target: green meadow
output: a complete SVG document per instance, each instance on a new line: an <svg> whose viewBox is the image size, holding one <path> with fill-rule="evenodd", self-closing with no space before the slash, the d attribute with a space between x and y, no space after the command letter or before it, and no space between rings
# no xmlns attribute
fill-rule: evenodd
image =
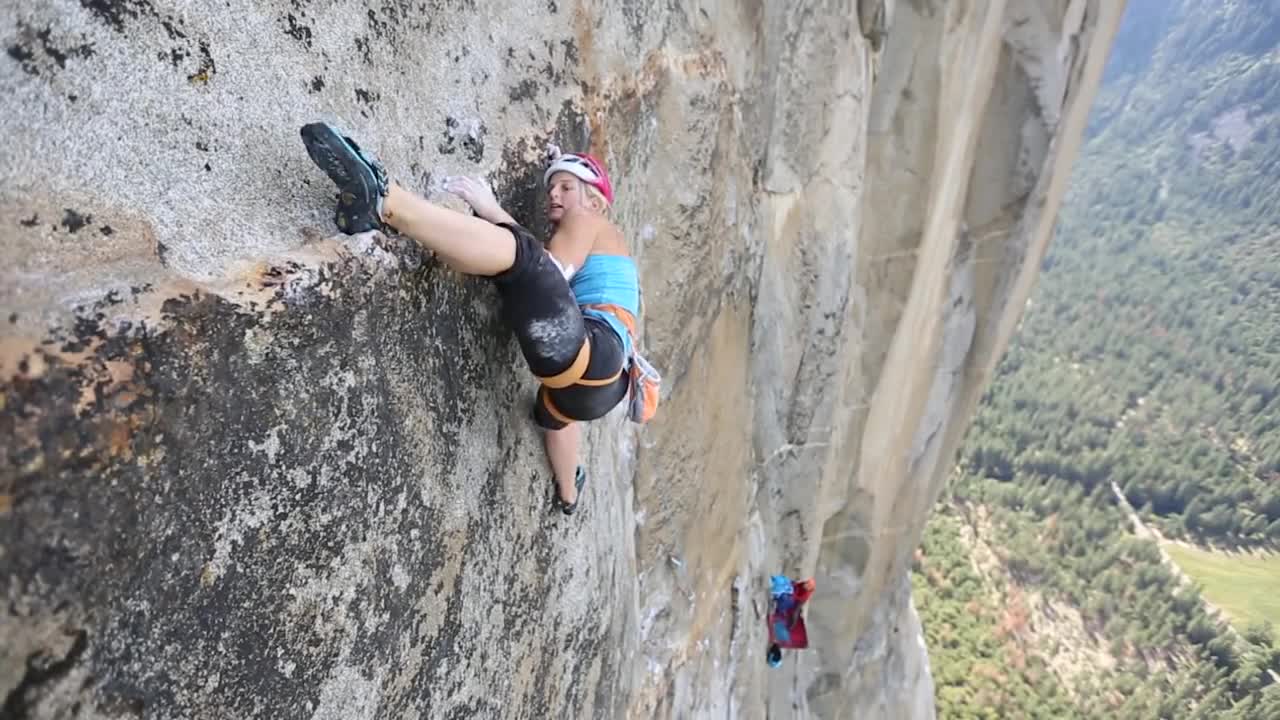
<svg viewBox="0 0 1280 720"><path fill-rule="evenodd" d="M1243 554L1229 554L1198 549L1175 543L1166 543L1163 547L1185 573L1202 586L1204 598L1225 612L1236 627L1242 630L1251 622L1266 620L1280 628L1280 554L1273 553L1262 556Z"/></svg>

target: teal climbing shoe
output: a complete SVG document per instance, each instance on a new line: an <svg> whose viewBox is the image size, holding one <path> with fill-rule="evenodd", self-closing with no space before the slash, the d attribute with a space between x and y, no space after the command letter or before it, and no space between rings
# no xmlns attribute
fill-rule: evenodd
<svg viewBox="0 0 1280 720"><path fill-rule="evenodd" d="M554 504L566 515L573 515L582 499L582 493L587 477L585 472L581 465L576 468L575 485L577 493L575 501L572 504L564 502L560 496L558 490L554 490Z"/></svg>
<svg viewBox="0 0 1280 720"><path fill-rule="evenodd" d="M312 123L301 127L301 135L311 160L325 172L338 188L338 205L334 221L343 233L352 234L383 228L381 217L381 206L388 189L388 181L385 169L373 156L365 152L350 138L343 135L329 123Z"/></svg>

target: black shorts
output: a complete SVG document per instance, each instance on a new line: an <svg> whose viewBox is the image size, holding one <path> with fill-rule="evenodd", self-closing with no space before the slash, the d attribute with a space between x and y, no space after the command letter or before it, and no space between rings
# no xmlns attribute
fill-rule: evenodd
<svg viewBox="0 0 1280 720"><path fill-rule="evenodd" d="M565 388L550 388L544 385L538 389L532 416L541 427L554 430L564 428L570 420L588 421L603 417L627 395L630 375L623 371L625 360L623 343L611 326L596 318L587 316L584 320L590 344L590 353L587 368L581 380Z"/></svg>
<svg viewBox="0 0 1280 720"><path fill-rule="evenodd" d="M515 260L511 268L493 278L502 299L504 320L515 334L528 367L538 378L556 378L576 366L582 367L580 355L587 352L585 368L577 382L565 387L540 387L535 403L534 418L543 428L560 429L575 420L594 420L608 413L626 394L629 379L621 371L626 360L622 341L609 325L597 319L584 316L564 276L542 244L523 227L513 224L500 224L512 233L516 241Z"/></svg>
<svg viewBox="0 0 1280 720"><path fill-rule="evenodd" d="M538 377L554 377L574 365L586 337L586 331L582 315L567 281L541 242L521 226L512 224L501 224L516 237L515 258L512 267L493 278L502 299L504 320L514 333L530 370Z"/></svg>

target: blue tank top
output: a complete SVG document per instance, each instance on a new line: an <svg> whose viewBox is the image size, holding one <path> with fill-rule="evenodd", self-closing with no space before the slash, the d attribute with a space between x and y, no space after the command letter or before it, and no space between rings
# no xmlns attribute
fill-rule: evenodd
<svg viewBox="0 0 1280 720"><path fill-rule="evenodd" d="M632 257L617 255L590 254L569 281L579 306L603 304L616 305L630 312L638 321L640 313L638 271ZM612 313L593 308L584 308L582 314L600 319L609 325L621 339L625 357L629 360L631 353L631 341L626 325Z"/></svg>

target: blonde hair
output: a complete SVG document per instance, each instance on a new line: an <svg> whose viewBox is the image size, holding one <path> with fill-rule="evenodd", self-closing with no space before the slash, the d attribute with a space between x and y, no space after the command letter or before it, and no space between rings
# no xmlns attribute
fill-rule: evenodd
<svg viewBox="0 0 1280 720"><path fill-rule="evenodd" d="M596 187L585 182L579 182L583 189L585 196L597 202L599 212L604 215L607 215L610 208L610 204L604 196Z"/></svg>
<svg viewBox="0 0 1280 720"><path fill-rule="evenodd" d="M598 188L565 171L577 182L583 197L597 209L600 214L607 216L611 207L609 201Z"/></svg>

